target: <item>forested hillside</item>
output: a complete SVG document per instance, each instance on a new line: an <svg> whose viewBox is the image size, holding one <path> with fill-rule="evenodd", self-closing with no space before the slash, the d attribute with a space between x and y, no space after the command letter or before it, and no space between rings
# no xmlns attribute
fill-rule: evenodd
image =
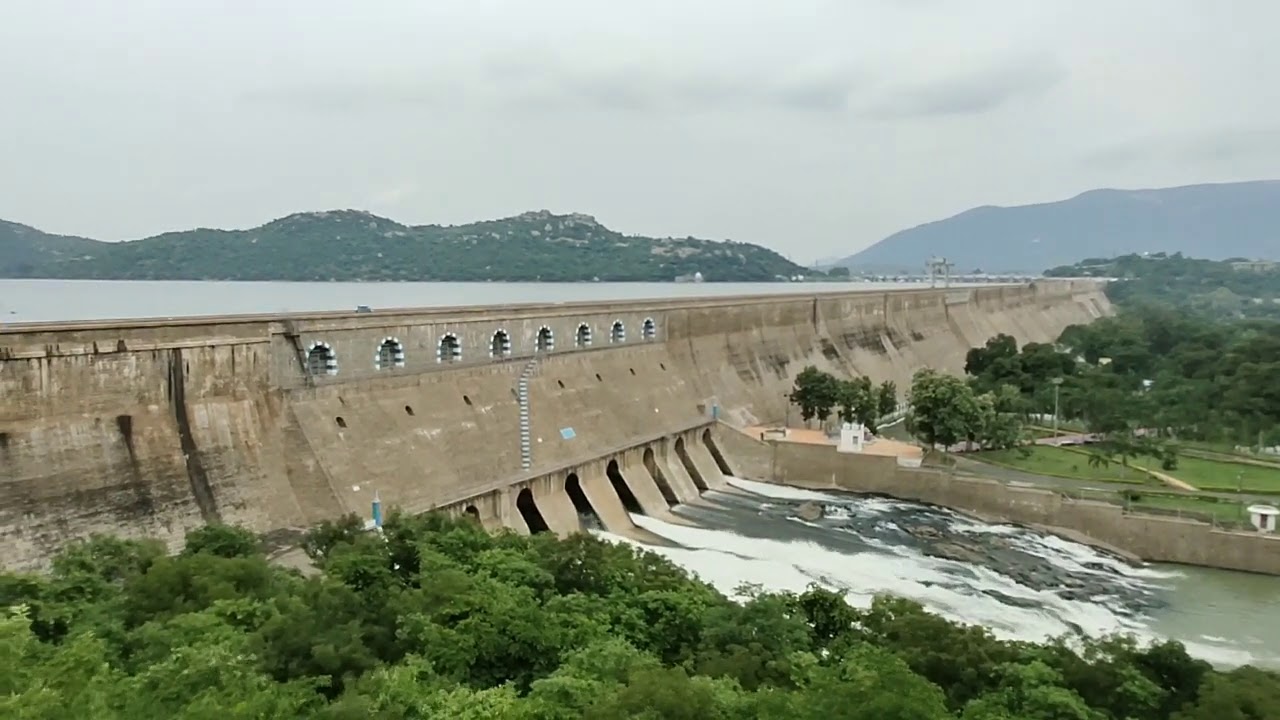
<svg viewBox="0 0 1280 720"><path fill-rule="evenodd" d="M453 226L408 226L360 211L297 213L249 230L196 229L118 243L50 235L29 227L0 221L0 277L151 280L416 281L670 281L699 272L706 281L770 281L810 272L771 250L747 243L703 240L690 237L660 239L620 234L586 215L531 212L504 219Z"/></svg>
<svg viewBox="0 0 1280 720"><path fill-rule="evenodd" d="M1056 267L1044 272L1048 277L1102 277L1118 279L1108 284L1106 293L1113 302L1126 307L1145 304L1206 314L1217 319L1251 317L1280 317L1280 262L1255 261L1239 258L1218 261L1190 258L1177 254L1156 253L1151 255L1128 255L1112 258L1090 258L1071 265Z"/></svg>

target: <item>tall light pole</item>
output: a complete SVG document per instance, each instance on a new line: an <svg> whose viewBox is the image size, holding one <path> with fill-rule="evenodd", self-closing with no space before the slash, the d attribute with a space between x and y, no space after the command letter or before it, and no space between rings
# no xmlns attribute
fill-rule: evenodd
<svg viewBox="0 0 1280 720"><path fill-rule="evenodd" d="M1053 434L1055 439L1059 436L1059 393L1060 387L1063 382L1063 378L1057 377L1050 380L1054 388L1054 406L1053 429Z"/></svg>

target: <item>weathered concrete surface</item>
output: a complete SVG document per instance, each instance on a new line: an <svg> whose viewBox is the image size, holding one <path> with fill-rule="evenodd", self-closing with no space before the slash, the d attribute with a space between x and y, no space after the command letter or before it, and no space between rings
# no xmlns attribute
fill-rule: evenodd
<svg viewBox="0 0 1280 720"><path fill-rule="evenodd" d="M485 524L523 525L511 488L554 474L562 490L565 473L601 458L618 458L630 482L635 475L653 483L641 453L649 447L681 500L691 485L722 486L724 478L700 433L717 406L721 417L743 425L782 418L793 374L808 363L838 374L861 374L907 387L912 372L923 365L959 371L967 348L1003 331L1023 341L1051 341L1067 324L1088 322L1110 310L1097 284L1075 281L1045 281L1030 286L378 312L15 326L0 329L0 539L5 567L38 567L64 540L97 532L156 536L178 548L186 531L212 519L238 523L261 532L296 529L349 512L366 515L373 495L412 512L472 505ZM516 381L528 365L542 327L554 337L554 350L541 357L529 382L531 468L522 468ZM319 377L307 371L312 350L320 356ZM548 512L561 527L570 525L559 508ZM686 464L673 445L685 445Z"/></svg>
<svg viewBox="0 0 1280 720"><path fill-rule="evenodd" d="M744 459L745 477L817 490L830 489L886 495L906 500L915 500L977 514L990 519L1007 521L1054 531L1064 528L1072 539L1086 539L1103 547L1118 548L1147 561L1174 563L1280 575L1280 537L1255 533L1221 531L1206 523L1191 520L1126 512L1121 506L1101 502L1072 499L1050 490L1006 485L993 480L953 476L940 471L901 467L893 457L837 452L834 447L779 441L761 442L722 425L714 433L719 441L732 449L735 457Z"/></svg>
<svg viewBox="0 0 1280 720"><path fill-rule="evenodd" d="M581 478L581 487L589 503L606 530L616 533L625 533L634 526L629 514L613 489L608 479L602 473Z"/></svg>

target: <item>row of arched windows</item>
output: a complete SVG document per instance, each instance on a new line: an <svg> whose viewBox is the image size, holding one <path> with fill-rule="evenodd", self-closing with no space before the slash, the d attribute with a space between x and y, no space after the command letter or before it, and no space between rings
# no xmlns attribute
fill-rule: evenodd
<svg viewBox="0 0 1280 720"><path fill-rule="evenodd" d="M308 352L306 368L310 375L338 375L338 361L336 353L327 342L320 341L312 344ZM397 337L385 337L374 351L373 364L376 371L405 367L404 344ZM463 361L463 346L457 334L448 331L439 338L436 350L436 363L454 363ZM498 359L510 357L515 350L510 334L504 329L498 329L493 333L488 349L489 358ZM555 350L555 334L550 327L542 325L535 338L534 353L547 353ZM594 341L594 331L589 323L580 323L577 328L574 337L574 348L586 348L592 346ZM622 320L615 320L610 327L609 340L611 344L625 343L627 339L626 329ZM649 341L656 339L657 331L656 322L651 318L647 318L642 322L641 333L642 340Z"/></svg>

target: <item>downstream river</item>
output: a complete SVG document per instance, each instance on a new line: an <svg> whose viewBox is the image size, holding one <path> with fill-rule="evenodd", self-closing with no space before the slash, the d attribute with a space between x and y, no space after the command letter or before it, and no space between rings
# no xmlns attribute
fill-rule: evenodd
<svg viewBox="0 0 1280 720"><path fill-rule="evenodd" d="M1076 631L1094 635L1117 631L1182 640L1194 654L1219 664L1280 665L1280 578L1194 568L1157 566L1135 569L1082 545L1012 527L979 524L954 513L907 503L833 495L734 480L741 492L708 494L704 505L677 507L676 512L695 524L679 526L636 515L635 522L665 541L653 548L731 595L743 582L800 592L811 582L844 591L852 604L865 606L876 593L890 593L912 598L949 618L986 625L1003 637L1034 639ZM0 280L0 325L22 322L354 309L358 304L378 308L839 291L913 287L894 283L729 284L589 283L266 283ZM794 508L808 499L825 505L826 517L814 523L797 519Z"/></svg>
<svg viewBox="0 0 1280 720"><path fill-rule="evenodd" d="M632 520L664 542L643 546L674 561L731 596L744 582L775 590L803 591L811 582L843 593L851 604L865 608L878 593L908 597L953 620L987 626L999 637L1034 641L1064 634L1131 633L1142 639L1171 638L1183 642L1191 653L1222 667L1249 664L1280 668L1280 577L1157 564L1136 568L1084 545L1014 526L984 524L944 509L884 499L822 493L731 478L736 492L709 492L700 506L677 506L675 513L693 525L669 523L634 514ZM795 510L806 500L822 504L825 517L812 523L799 519ZM633 540L597 530L597 536L637 545ZM970 558L968 562L953 559L958 553Z"/></svg>

